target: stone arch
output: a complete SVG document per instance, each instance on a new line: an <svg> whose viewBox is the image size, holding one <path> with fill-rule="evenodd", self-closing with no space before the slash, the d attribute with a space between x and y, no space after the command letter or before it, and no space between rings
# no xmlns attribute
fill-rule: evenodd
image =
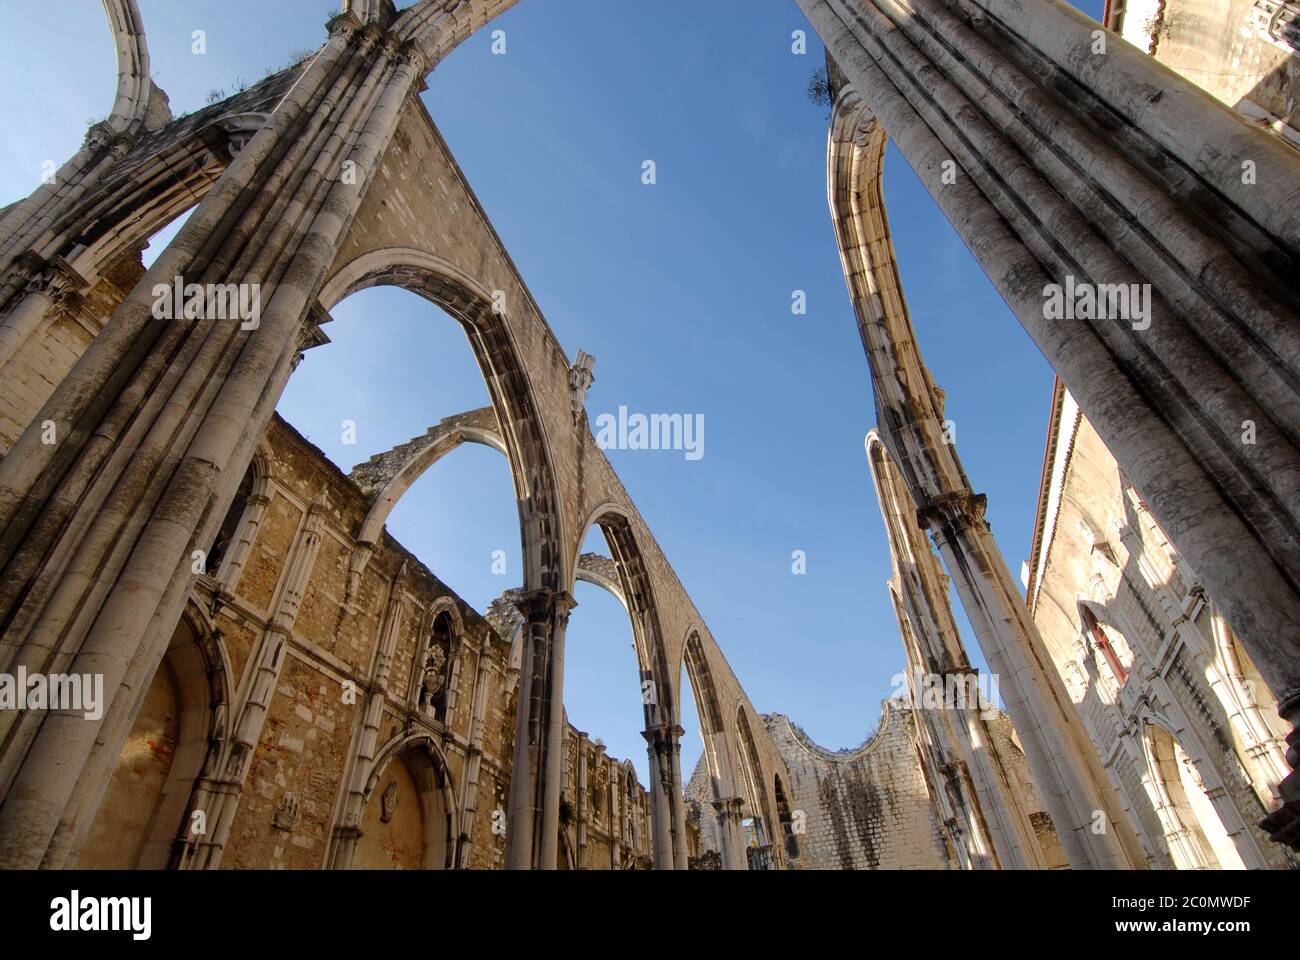
<svg viewBox="0 0 1300 960"><path fill-rule="evenodd" d="M699 626L693 626L688 630L686 641L682 649L682 662L686 669L697 701L697 710L701 725L708 734L717 734L725 732L722 710L708 657L701 639Z"/></svg>
<svg viewBox="0 0 1300 960"><path fill-rule="evenodd" d="M637 659L650 767L651 812L654 819L655 864L658 869L686 869L688 857L685 838L686 820L680 765L680 728L677 724L678 677L670 671L667 644L656 595L656 587L634 525L632 510L608 500L592 509L579 529L576 543L579 550L592 526L599 525L608 547L630 620Z"/></svg>
<svg viewBox="0 0 1300 960"><path fill-rule="evenodd" d="M206 616L192 600L187 605L143 699L142 706L78 851L77 868L158 869L176 865L191 835L191 804L198 779L215 773L226 742L228 713L232 687L230 666L223 647Z"/></svg>
<svg viewBox="0 0 1300 960"><path fill-rule="evenodd" d="M159 132L126 157L109 179L90 193L69 212L65 231L80 248L75 263L86 277L97 276L124 257L145 246L152 237L200 203L253 134L265 124L271 115L263 110L220 112L224 104L215 104L210 117L189 118Z"/></svg>
<svg viewBox="0 0 1300 960"><path fill-rule="evenodd" d="M401 41L416 47L421 51L430 68L449 54L452 50L490 20L514 5L518 0L418 0L400 11L392 27ZM375 9L376 0L359 0L361 10L377 20L380 12Z"/></svg>
<svg viewBox="0 0 1300 960"><path fill-rule="evenodd" d="M143 124L153 92L145 30L136 0L103 0L103 6L113 33L118 73L114 105L106 122L116 132L125 132L138 125Z"/></svg>
<svg viewBox="0 0 1300 960"><path fill-rule="evenodd" d="M654 585L632 525L632 514L620 504L606 502L596 507L584 521L576 541L580 546L593 526L599 526L611 553L612 571L617 574L618 591L610 590L623 604L629 615L642 685L648 680L654 683L654 702L645 704L647 725L676 721L677 686L674 675L669 672L667 653L655 597ZM586 576L582 579L604 587L610 570L606 568L602 577ZM581 564L578 557L572 565L575 581Z"/></svg>
<svg viewBox="0 0 1300 960"><path fill-rule="evenodd" d="M362 833L356 844L349 866L353 868L388 866L395 868L452 869L454 862L454 838L458 836L456 794L445 758L432 737L423 733L396 736L378 754L366 782L362 811ZM378 789L391 770L391 793L387 801L384 795L390 788ZM408 807L399 822L396 815L404 804ZM412 843L417 827L419 832L417 849ZM396 820L398 827L388 827Z"/></svg>
<svg viewBox="0 0 1300 960"><path fill-rule="evenodd" d="M496 311L491 293L448 261L410 248L389 248L366 253L336 269L321 291L320 300L327 310L343 298L362 289L382 285L398 286L422 297L445 311L464 328L486 383L511 468L520 514L525 588L558 590L567 582L563 541L562 506L552 458L528 373L505 314Z"/></svg>
<svg viewBox="0 0 1300 960"><path fill-rule="evenodd" d="M375 466L399 449L371 457L370 462L354 468L350 476L364 487L373 490L374 501L361 526L356 538L359 544L377 545L387 519L403 495L429 470L444 457L465 443L475 443L491 447L509 457L509 452L497 426L494 411L489 407L445 418L422 437L410 442L411 448L398 463L387 469Z"/></svg>
<svg viewBox="0 0 1300 960"><path fill-rule="evenodd" d="M1244 869L1245 865L1212 799L1208 796L1209 786L1201 778L1212 770L1208 763L1197 762L1174 734L1166 722L1148 711L1142 723L1142 746L1147 765L1147 782L1148 792L1165 832L1165 841L1174 864L1181 869Z"/></svg>
<svg viewBox="0 0 1300 960"><path fill-rule="evenodd" d="M772 818L768 803L767 786L768 781L756 745L745 704L738 704L736 716L737 738L740 744L740 768L748 811L748 817L752 819L755 834L749 854L751 869L770 869L772 865Z"/></svg>
<svg viewBox="0 0 1300 960"><path fill-rule="evenodd" d="M575 579L586 582L605 590L616 598L627 611L628 602L618 575L617 565L610 558L594 553L586 553L579 556Z"/></svg>

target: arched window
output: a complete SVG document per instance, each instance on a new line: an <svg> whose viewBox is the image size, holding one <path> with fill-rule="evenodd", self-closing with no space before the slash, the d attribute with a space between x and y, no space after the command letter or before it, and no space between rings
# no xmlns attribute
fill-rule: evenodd
<svg viewBox="0 0 1300 960"><path fill-rule="evenodd" d="M206 569L210 575L217 576L223 560L234 542L242 518L253 488L255 477L255 469L251 464L241 481L234 499L219 529L212 548L209 554Z"/></svg>
<svg viewBox="0 0 1300 960"><path fill-rule="evenodd" d="M774 790L777 807L778 817L784 838L787 856L792 859L797 859L800 854L799 843L795 831L794 821L788 804L780 777L774 776Z"/></svg>
<svg viewBox="0 0 1300 960"><path fill-rule="evenodd" d="M1082 607L1083 627L1091 649L1100 654L1108 666L1118 686L1123 687L1127 680L1133 661L1133 657L1125 642L1121 645L1119 638L1113 639L1108 629L1103 626L1092 611Z"/></svg>

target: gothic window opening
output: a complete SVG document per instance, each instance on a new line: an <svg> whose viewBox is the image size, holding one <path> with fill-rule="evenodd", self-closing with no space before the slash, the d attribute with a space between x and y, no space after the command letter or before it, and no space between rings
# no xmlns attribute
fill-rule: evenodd
<svg viewBox="0 0 1300 960"><path fill-rule="evenodd" d="M797 859L800 854L799 842L795 830L794 820L788 804L780 777L776 776L774 780L774 790L777 806L778 818L784 839L787 856L792 859Z"/></svg>
<svg viewBox="0 0 1300 960"><path fill-rule="evenodd" d="M254 467L250 466L243 477L230 507L219 529L212 548L209 553L205 569L211 576L216 576L225 557L234 543L250 497L255 479Z"/></svg>
<svg viewBox="0 0 1300 960"><path fill-rule="evenodd" d="M448 721L446 713L454 636L454 625L451 615L446 611L441 611L435 619L429 645L424 659L420 696L420 705L432 718L444 723Z"/></svg>
<svg viewBox="0 0 1300 960"><path fill-rule="evenodd" d="M1118 687L1123 687L1127 681L1133 658L1125 643L1121 650L1117 641L1113 641L1109 632L1098 620L1093 613L1085 608L1082 612L1084 630L1089 642L1090 649L1099 654L1107 665Z"/></svg>

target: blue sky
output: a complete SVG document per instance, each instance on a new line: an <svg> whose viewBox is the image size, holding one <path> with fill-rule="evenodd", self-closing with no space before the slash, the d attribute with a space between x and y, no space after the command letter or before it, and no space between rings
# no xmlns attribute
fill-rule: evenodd
<svg viewBox="0 0 1300 960"><path fill-rule="evenodd" d="M506 55L492 55L488 30L470 39L430 76L425 102L570 358L581 348L597 358L588 415L618 410L704 415L705 456L691 463L680 452L609 451L611 460L759 711L786 713L830 749L859 744L872 729L904 656L885 588L890 562L862 444L874 418L868 371L839 265L825 196L826 109L806 101L807 78L824 62L820 44L792 0L525 0L492 24L506 33ZM959 450L976 489L989 495L989 518L1014 575L1029 550L1049 402L1051 371L899 154L890 147L885 190L906 293L923 351L957 424ZM279 411L345 469L422 431L445 416L489 402L462 331L435 307L399 290L362 291L335 308L330 345L308 353ZM109 35L97 0L48 0L6 27L0 72L0 205L32 191L48 158L60 162L76 151L88 122L111 107L115 68ZM156 77L177 113L201 107L209 91L255 81L323 40L329 0L140 0ZM390 531L478 610L519 579L518 526L507 463L495 450L469 445L441 462L412 489L389 520ZM580 582L566 656L566 704L572 721L646 772L640 703L627 616L611 596ZM686 776L701 752L694 703L683 708ZM791 32L809 31L807 55L791 54ZM357 422L357 444L342 444L342 420ZM790 312L794 290L807 292L807 315ZM790 572L794 550L807 553L806 575ZM191 53L191 33L207 34L207 54ZM656 162L657 184L641 183L643 161ZM494 550L507 553L506 575L491 572ZM1077 7L1099 17L1103 0L1078 0Z"/></svg>

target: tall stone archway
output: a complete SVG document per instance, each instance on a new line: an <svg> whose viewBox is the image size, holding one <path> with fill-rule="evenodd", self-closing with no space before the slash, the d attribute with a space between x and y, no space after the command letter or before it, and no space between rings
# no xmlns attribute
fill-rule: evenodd
<svg viewBox="0 0 1300 960"><path fill-rule="evenodd" d="M194 821L192 798L200 777L214 772L226 741L226 712L230 694L229 672L221 646L200 611L191 604L175 630L167 651L145 694L130 733L80 843L75 864L78 869L159 869L180 864L189 845L207 830L206 815L199 810L199 821Z"/></svg>

